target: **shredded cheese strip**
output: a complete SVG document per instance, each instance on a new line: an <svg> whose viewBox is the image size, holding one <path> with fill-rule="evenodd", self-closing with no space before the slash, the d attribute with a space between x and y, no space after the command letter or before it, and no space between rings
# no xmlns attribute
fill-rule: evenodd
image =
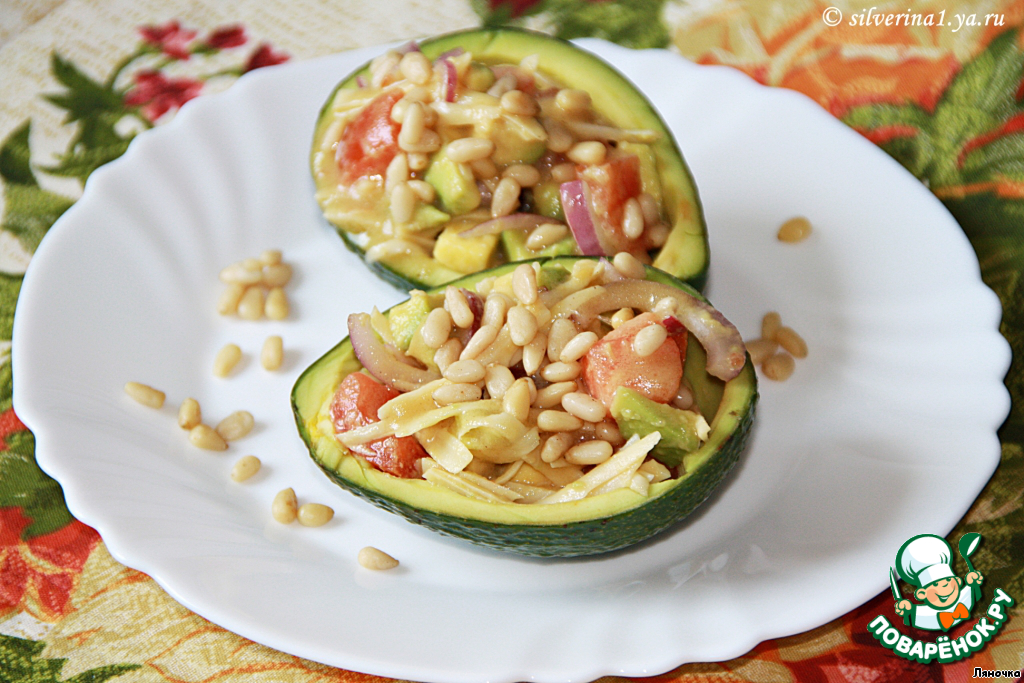
<svg viewBox="0 0 1024 683"><path fill-rule="evenodd" d="M447 423L440 423L421 430L417 434L417 439L430 456L445 470L454 474L462 471L473 459L473 453L457 438L448 431Z"/></svg>
<svg viewBox="0 0 1024 683"><path fill-rule="evenodd" d="M488 502L504 503L513 501L521 497L518 493L490 481L483 477L469 473L452 474L442 467L434 466L424 472L423 478L431 482L448 488L465 496Z"/></svg>
<svg viewBox="0 0 1024 683"><path fill-rule="evenodd" d="M629 474L625 482L626 487L647 455L661 439L660 432L655 431L642 438L633 437L621 449L605 462L598 465L575 481L543 499L539 503L559 503L582 499L595 492L598 488L622 475Z"/></svg>

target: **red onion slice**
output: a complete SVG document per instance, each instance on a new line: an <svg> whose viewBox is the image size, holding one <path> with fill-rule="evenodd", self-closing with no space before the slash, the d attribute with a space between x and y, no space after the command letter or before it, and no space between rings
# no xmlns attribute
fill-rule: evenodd
<svg viewBox="0 0 1024 683"><path fill-rule="evenodd" d="M542 224L558 222L553 219L541 215L529 213L516 213L485 221L459 234L460 237L473 237L500 233L506 230L531 229Z"/></svg>
<svg viewBox="0 0 1024 683"><path fill-rule="evenodd" d="M433 370L417 368L402 362L391 353L373 329L370 320L370 314L358 313L348 316L349 337L356 357L368 372L380 381L401 392L411 391L426 383L441 378L440 374Z"/></svg>
<svg viewBox="0 0 1024 683"><path fill-rule="evenodd" d="M455 66L448 58L441 61L445 68L443 84L446 102L454 102L456 97L456 93L458 81L457 71Z"/></svg>
<svg viewBox="0 0 1024 683"><path fill-rule="evenodd" d="M598 238L597 229L587 196L588 192L585 183L581 180L575 180L561 184L559 189L562 206L569 227L582 254L590 256L606 256Z"/></svg>
<svg viewBox="0 0 1024 683"><path fill-rule="evenodd" d="M706 371L711 375L727 381L737 376L746 362L746 351L740 332L722 314L708 304L672 286L657 282L638 280L628 280L604 285L602 292L595 295L586 289L565 298L552 309L552 314L561 317L571 317L580 329L586 329L601 313L626 307L647 311L653 310L658 301L670 296L679 303L674 317L695 336L707 353Z"/></svg>
<svg viewBox="0 0 1024 683"><path fill-rule="evenodd" d="M406 54L412 52L421 52L420 47L416 41L410 41L404 45L396 50L398 54Z"/></svg>
<svg viewBox="0 0 1024 683"><path fill-rule="evenodd" d="M466 51L460 47L456 47L442 53L438 55L437 59L447 59L460 56Z"/></svg>

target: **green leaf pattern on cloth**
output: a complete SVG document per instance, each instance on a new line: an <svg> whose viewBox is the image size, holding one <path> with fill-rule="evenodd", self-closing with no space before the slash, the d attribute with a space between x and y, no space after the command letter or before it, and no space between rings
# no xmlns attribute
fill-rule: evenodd
<svg viewBox="0 0 1024 683"><path fill-rule="evenodd" d="M60 678L66 659L48 659L41 656L45 643L0 634L0 680L4 683L102 683L129 671L139 668L137 664L123 664L103 666L79 673L69 678Z"/></svg>

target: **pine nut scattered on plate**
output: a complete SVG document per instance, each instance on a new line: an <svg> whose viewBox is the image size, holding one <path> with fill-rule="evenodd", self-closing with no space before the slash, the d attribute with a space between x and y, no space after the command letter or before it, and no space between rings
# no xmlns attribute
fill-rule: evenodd
<svg viewBox="0 0 1024 683"><path fill-rule="evenodd" d="M317 503L306 503L298 508L297 515L297 519L302 526L311 527L317 527L322 526L330 521L334 516L334 511L331 507Z"/></svg>
<svg viewBox="0 0 1024 683"><path fill-rule="evenodd" d="M393 557L372 546L368 546L361 549L358 554L357 559L360 565L367 569L378 571L392 569L399 566L399 561Z"/></svg>
<svg viewBox="0 0 1024 683"><path fill-rule="evenodd" d="M186 398L179 407L178 416L178 424L182 429L190 430L202 422L202 418L200 405L196 399L192 398Z"/></svg>
<svg viewBox="0 0 1024 683"><path fill-rule="evenodd" d="M127 382L124 386L124 392L137 402L148 407L156 409L162 408L166 397L165 393L148 385L136 382Z"/></svg>
<svg viewBox="0 0 1024 683"><path fill-rule="evenodd" d="M251 413L243 410L239 410L232 413L219 422L215 430L225 441L229 442L242 438L250 433L254 426L254 419Z"/></svg>
<svg viewBox="0 0 1024 683"><path fill-rule="evenodd" d="M236 366L241 359L243 353L238 345L231 342L222 347L217 353L214 360L213 371L215 376L223 378L228 376Z"/></svg>
<svg viewBox="0 0 1024 683"><path fill-rule="evenodd" d="M197 447L205 450L222 451L228 448L227 442L212 428L204 424L199 424L191 429L189 433L189 439L192 444Z"/></svg>
<svg viewBox="0 0 1024 683"><path fill-rule="evenodd" d="M272 503L272 515L275 520L282 524L289 524L295 521L298 515L298 507L296 495L293 488L289 487L278 492L275 496Z"/></svg>
<svg viewBox="0 0 1024 683"><path fill-rule="evenodd" d="M266 370L273 371L280 369L283 362L283 341L281 336L277 335L271 335L266 338L262 347L260 358L262 367Z"/></svg>
<svg viewBox="0 0 1024 683"><path fill-rule="evenodd" d="M808 238L812 232L812 228L811 224L807 218L800 216L789 219L784 222L778 230L777 235L778 240L783 242L792 243L800 242Z"/></svg>
<svg viewBox="0 0 1024 683"><path fill-rule="evenodd" d="M762 370L767 378L777 381L783 381L789 378L795 370L795 362L792 356L782 350L764 361L762 365Z"/></svg>
<svg viewBox="0 0 1024 683"><path fill-rule="evenodd" d="M256 456L250 455L245 455L234 464L231 473L231 479L236 482L242 482L247 480L259 472L261 465L261 461Z"/></svg>

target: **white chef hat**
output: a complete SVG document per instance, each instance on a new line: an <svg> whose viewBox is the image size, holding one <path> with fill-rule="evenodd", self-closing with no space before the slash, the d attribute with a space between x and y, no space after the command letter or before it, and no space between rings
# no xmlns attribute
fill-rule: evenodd
<svg viewBox="0 0 1024 683"><path fill-rule="evenodd" d="M929 534L923 534L912 538L902 545L896 557L896 563L902 578L907 582L920 587L924 587L937 580L956 576L952 569L952 550L948 542L942 537Z"/></svg>

